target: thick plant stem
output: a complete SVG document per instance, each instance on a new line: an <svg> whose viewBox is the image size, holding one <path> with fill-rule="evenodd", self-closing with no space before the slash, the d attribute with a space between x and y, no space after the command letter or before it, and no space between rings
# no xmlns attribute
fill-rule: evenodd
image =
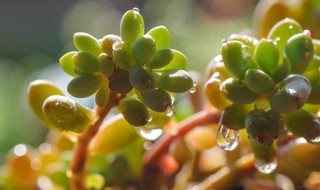
<svg viewBox="0 0 320 190"><path fill-rule="evenodd" d="M198 126L213 124L217 124L218 123L220 119L221 113L216 111L212 112L206 111L202 111L197 113L180 123L179 127L178 127L177 131L174 132L170 131L165 134L159 139L158 139L149 151L145 153L144 160L144 165L150 165L155 164L158 159L159 158L160 158L162 154L168 151L170 145L174 140L176 137L185 135L188 132L194 128Z"/></svg>
<svg viewBox="0 0 320 190"><path fill-rule="evenodd" d="M70 179L71 189L74 190L80 190L85 189L85 185L86 169L86 163L88 159L88 148L89 144L93 138L97 133L104 119L112 108L118 104L120 97L113 93L111 93L108 102L105 106L96 108L96 111L99 117L99 119L78 137L77 141L74 148L74 153L70 168L68 172Z"/></svg>

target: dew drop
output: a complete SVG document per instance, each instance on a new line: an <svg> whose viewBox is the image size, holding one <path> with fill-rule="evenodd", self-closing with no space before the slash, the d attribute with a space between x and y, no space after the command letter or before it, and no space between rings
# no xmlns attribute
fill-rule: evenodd
<svg viewBox="0 0 320 190"><path fill-rule="evenodd" d="M147 122L151 122L153 119L153 118L150 114L148 118L147 117Z"/></svg>
<svg viewBox="0 0 320 190"><path fill-rule="evenodd" d="M228 40L225 39L221 40L221 44L222 46L226 46L227 45L227 41Z"/></svg>
<svg viewBox="0 0 320 190"><path fill-rule="evenodd" d="M132 9L132 10L137 13L141 12L140 11L139 8L135 7Z"/></svg>
<svg viewBox="0 0 320 190"><path fill-rule="evenodd" d="M148 129L141 127L135 129L137 130L137 131L140 136L148 140L156 140L158 138L162 135L163 131L162 129Z"/></svg>
<svg viewBox="0 0 320 190"><path fill-rule="evenodd" d="M221 122L221 120L218 128L216 137L217 141L217 145L222 149L226 151L231 151L235 149L238 145L240 137L238 131L239 130L236 130L230 129L224 126Z"/></svg>
<svg viewBox="0 0 320 190"><path fill-rule="evenodd" d="M277 160L275 157L274 159L268 162L262 160L256 159L254 164L255 166L261 173L268 174L272 173L277 167Z"/></svg>
<svg viewBox="0 0 320 190"><path fill-rule="evenodd" d="M283 86L286 92L290 95L294 97L297 97L301 99L306 99L308 98L310 93L311 93L311 85L308 79L300 75L291 75L284 79L284 84ZM281 85L280 88L282 88Z"/></svg>
<svg viewBox="0 0 320 190"><path fill-rule="evenodd" d="M144 70L148 70L149 66L147 64L143 64L142 67Z"/></svg>
<svg viewBox="0 0 320 190"><path fill-rule="evenodd" d="M188 91L191 93L195 93L196 91L197 82L195 81L193 81L193 85L191 89Z"/></svg>
<svg viewBox="0 0 320 190"><path fill-rule="evenodd" d="M175 114L175 110L173 106L168 106L166 110L165 111L166 115L169 117L173 117Z"/></svg>
<svg viewBox="0 0 320 190"><path fill-rule="evenodd" d="M311 38L311 32L308 30L304 30L303 33L306 37Z"/></svg>
<svg viewBox="0 0 320 190"><path fill-rule="evenodd" d="M276 40L272 40L272 42L276 47L277 45L278 44Z"/></svg>

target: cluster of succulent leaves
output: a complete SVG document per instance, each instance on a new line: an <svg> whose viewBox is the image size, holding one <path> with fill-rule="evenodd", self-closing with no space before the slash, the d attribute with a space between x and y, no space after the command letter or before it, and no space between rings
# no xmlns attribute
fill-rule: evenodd
<svg viewBox="0 0 320 190"><path fill-rule="evenodd" d="M173 111L173 107L174 93L181 93L187 91L193 87L193 81L189 73L185 71L187 63L186 57L179 51L169 48L170 42L170 34L167 28L163 26L155 27L145 34L144 21L137 8L126 12L123 16L120 26L120 36L110 34L105 36L99 40L91 35L83 32L75 33L73 40L75 46L78 51L74 51L67 53L60 58L60 64L63 70L74 78L68 84L67 91L73 96L79 98L84 98L95 94L95 101L97 105L101 107L106 105L110 97L110 93L117 94L122 98L119 103L119 110L130 124L134 126L145 126L154 118L149 127L158 127L169 120L169 117ZM97 119L95 112L85 108L71 99L65 96L59 88L47 81L36 81L30 84L28 95L30 105L38 118L52 129L57 129L60 131L69 131L77 133L81 133Z"/></svg>
<svg viewBox="0 0 320 190"><path fill-rule="evenodd" d="M135 126L144 126L150 121L154 112L159 112L163 113L172 107L173 101L173 93L181 93L189 90L193 85L193 81L189 74L185 71L187 63L187 59L181 52L169 48L170 42L170 34L167 28L163 26L159 26L152 29L145 34L145 29L143 17L139 14L139 10L135 8L126 12L123 17L120 26L120 37L112 34L105 36L99 40L87 33L76 33L74 36L74 44L78 51L73 51L68 53L61 57L60 62L61 66L65 72L74 77L70 82L67 89L70 94L75 97L82 98L95 94L95 101L98 106L103 106L107 103L110 93L120 94L126 97L121 100L119 104L119 109L129 123Z"/></svg>
<svg viewBox="0 0 320 190"><path fill-rule="evenodd" d="M319 70L320 62L320 41L312 38L310 31L303 29L297 21L287 18L273 26L267 37L259 40L253 37L246 35L231 35L229 39L222 41L221 54L214 59L215 65L210 79L206 82L206 95L209 101L217 108L223 112L221 121L222 125L232 130L239 130L245 128L251 143L252 149L266 149L272 147L277 138L287 133L302 137L311 143L319 143L320 139L320 123L317 117L320 101L320 74Z"/></svg>

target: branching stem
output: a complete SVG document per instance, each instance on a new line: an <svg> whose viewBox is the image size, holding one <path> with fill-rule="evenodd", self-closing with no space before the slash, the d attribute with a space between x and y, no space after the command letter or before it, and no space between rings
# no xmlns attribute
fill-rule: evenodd
<svg viewBox="0 0 320 190"><path fill-rule="evenodd" d="M159 139L158 139L149 151L145 153L144 160L144 164L145 166L155 164L158 159L160 158L163 153L167 152L170 145L178 136L182 136L194 128L198 126L213 124L217 124L218 123L220 119L221 113L216 111L212 112L206 111L202 111L197 113L180 123L178 128L176 132L174 132L170 131L165 134Z"/></svg>
<svg viewBox="0 0 320 190"><path fill-rule="evenodd" d="M68 172L70 178L71 186L72 190L80 190L85 189L86 165L86 163L88 159L88 147L90 143L93 138L97 133L104 119L113 107L117 105L121 97L117 96L117 94L111 93L108 102L105 106L96 108L96 111L99 117L99 119L91 126L79 136L76 143L75 143L73 159L72 159L70 168Z"/></svg>

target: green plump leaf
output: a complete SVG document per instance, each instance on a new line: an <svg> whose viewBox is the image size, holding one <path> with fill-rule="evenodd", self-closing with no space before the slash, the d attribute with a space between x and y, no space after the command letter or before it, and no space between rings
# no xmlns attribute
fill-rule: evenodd
<svg viewBox="0 0 320 190"><path fill-rule="evenodd" d="M176 93L181 93L185 92L189 90L193 87L193 81L189 73L183 70L165 70L167 71L163 71L159 72L158 84L159 88L161 88L168 91Z"/></svg>
<svg viewBox="0 0 320 190"><path fill-rule="evenodd" d="M129 123L134 126L143 126L147 124L151 117L147 108L145 105L135 98L125 98L121 100L120 99L119 106L120 110L124 117L128 122Z"/></svg>
<svg viewBox="0 0 320 190"><path fill-rule="evenodd" d="M154 57L151 63L150 64L150 68L155 69L162 69L160 68L164 67L169 64L172 60L174 56L174 52L170 49L161 49L156 52Z"/></svg>
<svg viewBox="0 0 320 190"><path fill-rule="evenodd" d="M173 54L174 54L172 59L170 63L158 70L169 70L178 69L185 70L187 65L187 61L188 63L186 56L184 54L177 50L173 50L172 48Z"/></svg>
<svg viewBox="0 0 320 190"><path fill-rule="evenodd" d="M120 42L121 40L121 38L119 36L111 34L107 34L109 35L104 36L101 41L101 49L103 53L105 53L110 56L113 56L113 44L116 42Z"/></svg>
<svg viewBox="0 0 320 190"><path fill-rule="evenodd" d="M100 70L104 75L104 76L108 78L109 77L111 76L114 71L115 67L115 65L112 59L112 57L107 54L103 53L99 55L99 62Z"/></svg>
<svg viewBox="0 0 320 190"><path fill-rule="evenodd" d="M133 89L132 85L130 84L129 77L129 72L125 70L120 69L116 69L111 76L109 80L109 87L113 92L121 94L125 94L129 92Z"/></svg>
<svg viewBox="0 0 320 190"><path fill-rule="evenodd" d="M57 86L50 82L45 80L38 80L34 81L29 84L27 92L28 96L28 100L29 104L32 109L32 110L38 118L38 119L42 121L42 123L46 124L47 122L43 115L42 111L42 107L44 102L49 96L56 95L64 95L64 94L61 89L57 87Z"/></svg>
<svg viewBox="0 0 320 190"><path fill-rule="evenodd" d="M114 116L101 126L102 127L98 133L92 140L90 143L88 152L93 156L94 155L107 154L114 152L123 148L131 144L139 137L136 131L133 126L128 123L123 117L120 113L119 115Z"/></svg>
<svg viewBox="0 0 320 190"><path fill-rule="evenodd" d="M105 105L108 101L110 96L110 90L107 84L106 80L103 80L100 87L95 96L95 101L97 105L101 107Z"/></svg>
<svg viewBox="0 0 320 190"><path fill-rule="evenodd" d="M261 39L257 45L254 52L255 58L256 61L262 70L268 73L272 73L274 71L278 64L279 60L279 51L276 45L275 41L271 40L263 39Z"/></svg>
<svg viewBox="0 0 320 190"><path fill-rule="evenodd" d="M81 52L87 52L97 57L98 57L101 52L100 44L99 43L97 39L91 35L83 32L77 32L76 34L75 32L73 39L75 47Z"/></svg>
<svg viewBox="0 0 320 190"><path fill-rule="evenodd" d="M94 123L96 118L95 113L91 111L82 106L71 99L65 96L55 95L47 98L44 103L42 108L43 114L46 119L50 124L56 128L61 131L71 131L76 133L80 133L84 131L88 126Z"/></svg>
<svg viewBox="0 0 320 190"><path fill-rule="evenodd" d="M155 55L156 50L155 43L154 39L149 35L143 35L135 41L134 45L133 43L132 52L133 56L139 66L145 65L149 65L153 59Z"/></svg>
<svg viewBox="0 0 320 190"><path fill-rule="evenodd" d="M153 110L157 112L162 112L166 111L167 108L172 105L172 101L171 97L167 91L161 89L157 89L152 91L146 92L141 92L140 95L142 102L146 105L152 110Z"/></svg>
<svg viewBox="0 0 320 190"><path fill-rule="evenodd" d="M273 80L269 75L262 71L258 69L248 69L245 75L245 83L249 90L250 90L255 93L260 94L264 94L272 91L275 85Z"/></svg>
<svg viewBox="0 0 320 190"><path fill-rule="evenodd" d="M256 46L258 42L259 41L255 38L251 36L242 34L232 34L228 39L228 40L232 40L239 41L249 46L254 49Z"/></svg>
<svg viewBox="0 0 320 190"><path fill-rule="evenodd" d="M170 44L170 33L168 29L164 26L158 26L150 30L147 34L153 37L155 40L156 49L159 50L163 48L168 48Z"/></svg>
<svg viewBox="0 0 320 190"><path fill-rule="evenodd" d="M221 90L227 99L228 99L236 103L243 104L248 104L253 102L257 99L259 95L251 91L245 86L244 82L240 81L239 79L229 78L223 82L221 86Z"/></svg>
<svg viewBox="0 0 320 190"><path fill-rule="evenodd" d="M154 77L146 70L140 67L135 67L130 70L129 79L130 82L133 87L138 90L142 92L150 91L155 89L156 85L156 81Z"/></svg>
<svg viewBox="0 0 320 190"><path fill-rule="evenodd" d="M120 25L120 31L121 37L123 41L129 43L129 44L133 44L138 38L144 34L144 29L145 29L143 17L140 15L138 11L134 10L128 10L123 16Z"/></svg>
<svg viewBox="0 0 320 190"><path fill-rule="evenodd" d="M298 74L302 73L306 70L310 63L313 58L313 44L310 32L308 31L303 31L305 32L294 35L290 38L289 39L285 47L285 54L287 59L289 60L290 70L293 73L298 73Z"/></svg>
<svg viewBox="0 0 320 190"><path fill-rule="evenodd" d="M48 81L42 80L38 80L31 82L28 87L28 101L30 106L37 117L44 125L53 130L66 137L72 141L76 141L76 134L71 132L61 131L60 131L55 127L50 124L44 116L43 112L42 111L43 104L47 98L53 95L64 95L64 94L61 89L60 89L55 85Z"/></svg>
<svg viewBox="0 0 320 190"><path fill-rule="evenodd" d="M255 63L253 59L253 49L249 46L239 41L227 41L229 42L224 42L221 49L221 53L223 60L224 64L228 71L236 77L242 79L243 79L247 70L253 68L257 68Z"/></svg>
<svg viewBox="0 0 320 190"><path fill-rule="evenodd" d="M300 24L296 21L292 19L287 18L283 20L282 20L275 24L269 32L269 33L267 37L269 39L275 40L276 41L279 52L283 52L286 44L289 38L294 35L302 32L302 28ZM280 63L282 59L282 53L280 53L279 55Z"/></svg>
<svg viewBox="0 0 320 190"><path fill-rule="evenodd" d="M245 119L247 114L250 110L251 107L247 105L239 104L232 104L230 105L224 109L222 116L222 121L221 121L224 126L230 129L239 130L245 128Z"/></svg>
<svg viewBox="0 0 320 190"><path fill-rule="evenodd" d="M320 104L320 73L318 69L316 69L312 71L305 74L305 75L309 81L311 85L311 92L307 101L307 103L314 104Z"/></svg>
<svg viewBox="0 0 320 190"><path fill-rule="evenodd" d="M73 63L76 69L81 72L84 73L92 73L99 72L99 63L97 58L91 54L87 52L80 52L76 54L72 57L72 59Z"/></svg>
<svg viewBox="0 0 320 190"><path fill-rule="evenodd" d="M274 139L278 138L281 134L285 132L284 127L284 121L280 113L271 110L267 111L255 109L247 114L245 121L245 127L248 134L249 138L250 139L254 140L265 146L270 147L273 143Z"/></svg>
<svg viewBox="0 0 320 190"><path fill-rule="evenodd" d="M68 92L73 96L79 98L84 98L89 96L93 94L98 90L103 79L104 78L100 75L81 75L71 80L67 88Z"/></svg>
<svg viewBox="0 0 320 190"><path fill-rule="evenodd" d="M75 68L75 67L72 61L72 57L76 54L78 53L76 51L72 51L72 52L67 53L60 58L59 61L61 68L68 74L74 77L78 75L74 72Z"/></svg>
<svg viewBox="0 0 320 190"><path fill-rule="evenodd" d="M289 72L289 65L286 60L283 60L284 62L276 67L276 69L271 73L271 77L272 77L275 83L276 84L280 82L286 77L288 76Z"/></svg>
<svg viewBox="0 0 320 190"><path fill-rule="evenodd" d="M320 121L309 112L303 109L300 110L294 113L290 114L284 116L285 124L288 130L294 134L298 136L303 137L308 141L311 143L320 143L313 140L319 138L320 134Z"/></svg>
<svg viewBox="0 0 320 190"><path fill-rule="evenodd" d="M115 43L113 46L113 60L118 67L125 70L128 70L135 65L132 54L132 49L131 45L125 42L115 42Z"/></svg>
<svg viewBox="0 0 320 190"><path fill-rule="evenodd" d="M255 158L263 161L268 163L275 159L275 158L277 155L277 148L276 143L273 143L270 147L266 147L258 142L252 139L249 140L251 150L254 154Z"/></svg>
<svg viewBox="0 0 320 190"><path fill-rule="evenodd" d="M308 79L301 75L294 74L296 75L291 75L284 79L280 84L278 88L278 91L272 95L270 99L270 103L272 110L282 113L292 113L300 109L306 102L311 92L311 85Z"/></svg>

